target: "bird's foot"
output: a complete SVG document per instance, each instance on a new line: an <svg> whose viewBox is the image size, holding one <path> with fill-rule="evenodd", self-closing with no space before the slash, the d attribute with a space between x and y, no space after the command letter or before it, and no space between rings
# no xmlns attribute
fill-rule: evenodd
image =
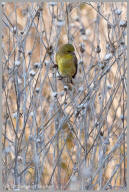
<svg viewBox="0 0 129 192"><path fill-rule="evenodd" d="M62 76L58 76L58 80L62 80L64 78Z"/></svg>

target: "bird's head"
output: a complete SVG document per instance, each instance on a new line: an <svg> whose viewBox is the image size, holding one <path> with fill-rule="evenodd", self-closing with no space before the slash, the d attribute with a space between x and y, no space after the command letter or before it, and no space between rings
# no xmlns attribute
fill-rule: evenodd
<svg viewBox="0 0 129 192"><path fill-rule="evenodd" d="M75 50L72 44L66 44L64 45L60 48L60 52L62 53L66 53L64 54L69 53L73 53Z"/></svg>

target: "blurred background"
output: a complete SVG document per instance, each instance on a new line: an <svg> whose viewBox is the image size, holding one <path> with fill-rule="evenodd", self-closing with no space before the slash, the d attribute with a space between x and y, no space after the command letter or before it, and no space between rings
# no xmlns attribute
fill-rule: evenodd
<svg viewBox="0 0 129 192"><path fill-rule="evenodd" d="M125 189L127 176L127 3L123 2L103 3L65 3L49 2L33 3L28 2L24 3L2 3L2 107L2 117L3 121L2 128L2 159L3 163L2 176L3 185L5 189L49 189L54 190L58 189L67 190L90 190ZM58 78L58 71L55 67L55 55L59 47L68 42L72 44L75 48L75 52L78 60L78 72L70 88L65 85L63 81Z"/></svg>

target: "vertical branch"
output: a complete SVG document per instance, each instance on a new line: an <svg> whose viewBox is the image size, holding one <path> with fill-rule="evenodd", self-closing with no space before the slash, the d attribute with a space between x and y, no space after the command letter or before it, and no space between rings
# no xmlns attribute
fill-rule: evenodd
<svg viewBox="0 0 129 192"><path fill-rule="evenodd" d="M124 164L123 173L124 171L123 176L123 183L126 188L126 162L125 155L126 157L125 147L126 141L125 134L126 136L125 131L126 131L125 128L125 81L124 83L125 79L125 71L126 73L125 66L125 56L124 59L124 64L123 75L122 79L123 89L123 115L122 120L124 133L123 134L123 152L124 160Z"/></svg>
<svg viewBox="0 0 129 192"><path fill-rule="evenodd" d="M70 43L70 32L69 19L70 8L70 4L67 5L66 3L66 12L67 26L67 33L68 43Z"/></svg>

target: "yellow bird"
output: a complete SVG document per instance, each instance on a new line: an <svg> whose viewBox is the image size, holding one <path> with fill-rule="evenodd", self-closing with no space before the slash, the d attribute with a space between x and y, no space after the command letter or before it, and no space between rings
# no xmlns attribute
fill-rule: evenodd
<svg viewBox="0 0 129 192"><path fill-rule="evenodd" d="M75 50L72 44L64 44L63 46L59 48L58 52L56 54L56 65L57 63L59 74L63 77L67 77L72 83L72 78L74 78L77 73L77 58L74 52Z"/></svg>

